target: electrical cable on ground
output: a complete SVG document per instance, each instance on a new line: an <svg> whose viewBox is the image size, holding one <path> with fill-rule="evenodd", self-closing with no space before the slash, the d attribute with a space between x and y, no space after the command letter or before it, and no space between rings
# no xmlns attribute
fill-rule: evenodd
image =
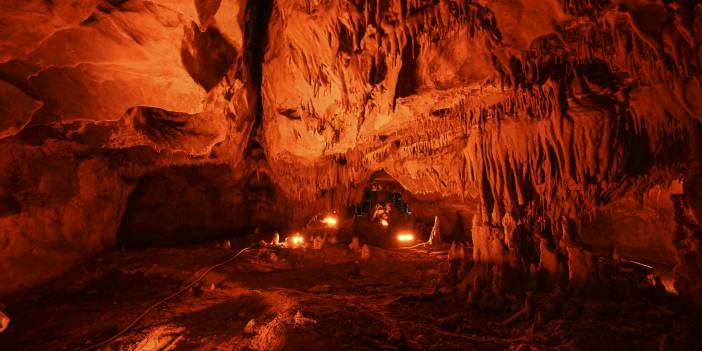
<svg viewBox="0 0 702 351"><path fill-rule="evenodd" d="M230 262L251 248L247 247L238 252L234 255L221 262L210 267L197 278L187 285L175 292L152 305L132 321L130 324L113 336L106 340L79 350L84 351L95 350L108 344L114 341L123 335L136 325L141 320L152 311L164 303L188 290L189 289L204 278L209 272Z"/></svg>

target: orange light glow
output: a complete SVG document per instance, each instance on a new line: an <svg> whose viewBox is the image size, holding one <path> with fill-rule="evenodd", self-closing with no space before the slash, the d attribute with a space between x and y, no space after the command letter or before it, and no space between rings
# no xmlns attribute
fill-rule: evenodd
<svg viewBox="0 0 702 351"><path fill-rule="evenodd" d="M409 243L414 241L416 239L415 238L414 234L405 232L404 232L397 235L397 240L402 243Z"/></svg>
<svg viewBox="0 0 702 351"><path fill-rule="evenodd" d="M383 219L382 220L381 218L380 223L383 227L387 227L389 226L389 222L387 220Z"/></svg>
<svg viewBox="0 0 702 351"><path fill-rule="evenodd" d="M291 240L293 247L301 247L304 243L304 237L303 237L298 233L297 233L292 236Z"/></svg>
<svg viewBox="0 0 702 351"><path fill-rule="evenodd" d="M337 225L337 220L335 217L331 216L326 216L322 221L323 224L324 222L327 226L332 227L336 227Z"/></svg>

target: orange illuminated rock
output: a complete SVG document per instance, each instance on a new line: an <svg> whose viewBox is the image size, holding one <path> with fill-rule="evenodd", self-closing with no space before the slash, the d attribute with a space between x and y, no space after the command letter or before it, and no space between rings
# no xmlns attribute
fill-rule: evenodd
<svg viewBox="0 0 702 351"><path fill-rule="evenodd" d="M0 312L0 333L1 333L5 330L6 330L9 325L10 321L10 318L1 311Z"/></svg>
<svg viewBox="0 0 702 351"><path fill-rule="evenodd" d="M363 245L361 248L361 259L364 260L369 260L371 256L371 252L370 249L367 244L363 244Z"/></svg>
<svg viewBox="0 0 702 351"><path fill-rule="evenodd" d="M472 231L474 261L483 265L492 290L508 273L488 267L505 264L524 274L537 264L550 275L566 268L556 257L571 257L571 279L586 280L591 276L585 253L568 252L569 243L589 243L640 251L663 250L653 257L676 257L681 285L691 298L699 298L698 230L699 196L702 85L700 81L700 6L688 2L592 1L405 1L135 0L27 1L9 0L0 6L0 94L0 295L34 285L113 245L117 236L153 243L161 239L189 242L268 225L270 231L300 227L321 211L340 210L358 201L360 187L379 169L396 180L408 193L427 201L447 201L478 213ZM643 234L647 239L626 245L634 229L604 237L582 226L614 226L605 218L623 207L643 220L642 229L675 225L680 230ZM673 218L672 207L637 206L644 194L684 178L685 214Z"/></svg>
<svg viewBox="0 0 702 351"><path fill-rule="evenodd" d="M349 249L353 251L360 251L361 249L361 248L358 237L353 237L351 242L348 246Z"/></svg>
<svg viewBox="0 0 702 351"><path fill-rule="evenodd" d="M0 120L0 139L6 137L14 135L23 129L30 121L33 113L37 111L42 105L42 103L33 99L14 86L4 81L0 80L0 116L3 116Z"/></svg>
<svg viewBox="0 0 702 351"><path fill-rule="evenodd" d="M439 218L438 216L435 216L434 220L434 224L431 231L430 236L427 242L428 246L435 246L437 247L442 245L442 238L440 229Z"/></svg>

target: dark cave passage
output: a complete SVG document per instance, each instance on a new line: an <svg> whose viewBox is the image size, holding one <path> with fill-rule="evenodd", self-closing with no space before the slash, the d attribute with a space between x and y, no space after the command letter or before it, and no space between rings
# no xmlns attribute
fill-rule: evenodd
<svg viewBox="0 0 702 351"><path fill-rule="evenodd" d="M200 243L247 235L258 229L267 233L277 230L287 229L290 223L286 216L289 210L275 187L266 174L254 173L240 181L227 165L203 165L171 168L145 175L139 179L127 202L127 206L116 237L116 245L121 246L167 246Z"/></svg>

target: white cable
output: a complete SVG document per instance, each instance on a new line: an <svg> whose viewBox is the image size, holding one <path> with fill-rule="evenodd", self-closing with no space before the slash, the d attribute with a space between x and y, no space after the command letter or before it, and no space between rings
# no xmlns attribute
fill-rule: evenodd
<svg viewBox="0 0 702 351"><path fill-rule="evenodd" d="M210 267L195 280L179 290L164 298L152 305L131 322L129 325L113 336L106 340L79 350L84 351L94 350L106 345L114 341L123 335L136 325L143 318L156 308L171 299L186 291L204 278L209 272L230 262L249 249L248 246L222 262Z"/></svg>

